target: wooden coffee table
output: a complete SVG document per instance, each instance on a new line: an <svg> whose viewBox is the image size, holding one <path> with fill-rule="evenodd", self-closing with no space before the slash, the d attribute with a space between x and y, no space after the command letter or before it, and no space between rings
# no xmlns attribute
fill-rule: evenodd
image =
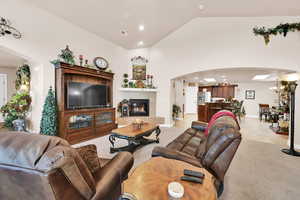
<svg viewBox="0 0 300 200"><path fill-rule="evenodd" d="M214 186L214 177L207 171L203 168L196 167L184 162L176 160L168 159L160 157L155 157L137 167L129 177L124 183L124 192L132 194L139 200L170 200L167 189L169 183L174 181L179 182L183 185L185 191L184 195L180 200L217 200L217 195L216 190ZM205 176L203 183L199 184L183 181L180 180L180 177L183 176L183 169L188 169L203 172Z"/></svg>
<svg viewBox="0 0 300 200"><path fill-rule="evenodd" d="M110 149L111 154L112 153L116 152L125 151L134 152L138 147L153 143L159 143L159 139L160 129L158 125L153 123L146 123L142 125L141 129L134 129L133 125L129 125L124 127L112 130L112 132L110 136L109 137L109 141L111 142L112 146ZM128 140L128 145L123 147L115 148L114 145L116 138ZM156 135L156 139L148 139L144 137L150 136L154 131Z"/></svg>

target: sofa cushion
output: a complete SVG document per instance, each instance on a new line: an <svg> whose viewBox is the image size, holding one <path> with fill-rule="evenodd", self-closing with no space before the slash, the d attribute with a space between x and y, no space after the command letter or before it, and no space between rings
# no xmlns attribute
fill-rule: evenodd
<svg viewBox="0 0 300 200"><path fill-rule="evenodd" d="M87 145L80 147L76 148L77 151L83 160L86 164L92 174L93 174L98 171L101 167L98 155L97 154L97 149L96 145L92 144L88 145Z"/></svg>
<svg viewBox="0 0 300 200"><path fill-rule="evenodd" d="M200 131L196 129L192 128L188 128L184 133L179 136L173 141L167 145L167 148L185 153L199 159L200 158L202 158L205 148L205 142L206 138L204 134L204 131Z"/></svg>

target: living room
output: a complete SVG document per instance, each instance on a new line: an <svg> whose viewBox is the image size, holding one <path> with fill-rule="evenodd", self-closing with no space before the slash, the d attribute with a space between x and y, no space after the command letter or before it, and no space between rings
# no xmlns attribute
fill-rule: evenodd
<svg viewBox="0 0 300 200"><path fill-rule="evenodd" d="M177 1L130 1L118 2L102 1L73 2L69 0L42 2L34 0L4 0L0 8L4 33L0 39L0 50L23 61L16 64L19 69L30 69L30 79L20 84L16 92L26 91L30 97L30 106L22 115L26 125L25 130L32 141L28 141L25 134L10 133L13 127L0 129L1 133L13 144L18 141L29 142L33 148L38 148L40 133L49 131L49 123L58 129L50 134L58 136L69 141L75 149L90 144L97 146L96 154L106 161L99 161L106 164L108 159L114 158L115 165L122 161L122 174L129 179L114 184L122 187L122 191L114 191L115 197L109 197L97 190L102 187L99 180L104 177L108 184L113 184L108 176L114 173L103 167L108 172L106 176L102 174L93 180L96 188L83 181L84 186L77 182L65 195L59 190L59 197L54 197L51 190L48 199L118 199L121 193L127 192L144 199L169 199L168 184L175 181L175 186L185 191L181 199L191 199L202 194L204 199L232 199L296 199L299 195L297 178L299 165L298 158L281 153L280 149L294 147L300 150L300 125L291 121L289 132L284 141L276 144L251 138L251 132L255 131L258 136L270 125L262 121L262 127L251 124L245 125L246 119L231 122L230 128L237 144L242 134L241 144L236 147L226 162L225 172L221 175L203 161L192 162L189 154L195 150L193 144L186 143L186 148L179 149L177 137L196 134L192 141L200 144L209 134L205 134L207 124L195 123L178 127L172 116L175 92L173 85L174 79L185 75L215 70L232 71L251 69L285 72L278 77L299 71L299 19L299 2L295 1L274 3L269 1L240 2L233 0L225 3L191 0L187 2ZM19 159L24 160L20 152L7 148L3 139L0 153L3 178L14 190L6 191L5 181L0 188L0 197L4 199L24 199L11 191L17 191L28 199L32 193L26 193L35 189L41 189L36 199L46 198L44 190L40 188L38 181L21 191L8 176L11 171L2 166L12 165L22 169L27 168L40 173L49 173L44 166L26 163L22 167L14 161L5 164L9 150ZM72 83L79 82L91 85L100 93L99 83L106 86L105 103L100 102L102 107L88 107L70 100ZM135 175L147 167L149 173L159 169L171 174L158 183L164 184L156 194L162 197L153 197L154 186L152 192L143 188L143 184L136 186ZM179 166L205 173L204 183L198 184L180 180L183 170ZM289 90L289 104L295 94L295 109L292 105L289 112L295 114L295 122L299 122L299 105L300 93ZM128 144L132 146L137 143L142 146L130 150L133 154L122 152L111 153L111 148L118 148ZM122 100L141 100L147 100L145 106L132 108L134 103L127 104ZM76 131L68 130L68 122L81 128L83 137L76 135ZM135 127L140 135L124 134L128 125ZM189 157L182 158L177 154L170 160L170 148ZM98 119L111 121L111 126L95 125ZM45 106L47 96L52 106L57 106L57 113ZM173 175L172 167L168 168L169 164L179 167L182 173ZM78 89L84 86L74 85L73 97L78 96ZM69 178L68 170L62 169L66 175L59 176L61 181ZM157 182L159 175L154 174L155 179L150 180L150 173L144 180ZM110 119L103 117L103 111L110 110ZM9 101L9 97L14 95L7 90L7 98L3 105ZM67 118L76 111L79 118ZM90 156L80 154L83 158L76 157L76 162ZM26 174L15 174L21 181ZM59 119L47 121L50 117L49 113ZM156 165L150 165L161 159L165 162ZM212 185L209 176L218 179ZM255 90L257 95L261 94L259 85ZM91 138L88 131L98 132ZM66 143L54 141L56 147L60 143L66 146ZM81 127L86 125L96 127L92 129ZM89 96L79 95L82 101ZM24 152L28 153L31 149L27 146ZM92 188L83 193L82 188ZM58 188L67 187L63 182ZM67 136L73 132L77 137ZM89 104L100 104L90 100ZM246 108L246 114L253 111ZM167 146L169 151L160 149ZM0 74L9 74L1 70ZM208 74L203 78L212 78ZM199 168L199 162L205 167ZM135 116L129 111L136 111ZM82 115L93 115L90 118ZM147 115L139 115L146 111ZM141 129L148 129L142 133ZM290 145L290 139L294 142Z"/></svg>

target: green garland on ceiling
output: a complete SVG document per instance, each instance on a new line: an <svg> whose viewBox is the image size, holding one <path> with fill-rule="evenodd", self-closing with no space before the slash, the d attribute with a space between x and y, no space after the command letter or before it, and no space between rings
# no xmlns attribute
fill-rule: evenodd
<svg viewBox="0 0 300 200"><path fill-rule="evenodd" d="M275 36L279 34L284 36L285 37L286 37L288 32L291 32L300 31L300 23L284 23L286 24L281 24L275 27L275 28L257 27L253 28L253 31L256 36L263 36L266 44L267 46L270 41L270 36L273 35Z"/></svg>

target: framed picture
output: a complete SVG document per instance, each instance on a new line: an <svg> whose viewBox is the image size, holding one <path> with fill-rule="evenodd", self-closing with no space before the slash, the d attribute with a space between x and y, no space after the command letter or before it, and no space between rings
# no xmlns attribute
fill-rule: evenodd
<svg viewBox="0 0 300 200"><path fill-rule="evenodd" d="M251 100L255 100L255 90L246 90L245 95L245 99Z"/></svg>
<svg viewBox="0 0 300 200"><path fill-rule="evenodd" d="M146 65L133 65L133 80L146 80Z"/></svg>

